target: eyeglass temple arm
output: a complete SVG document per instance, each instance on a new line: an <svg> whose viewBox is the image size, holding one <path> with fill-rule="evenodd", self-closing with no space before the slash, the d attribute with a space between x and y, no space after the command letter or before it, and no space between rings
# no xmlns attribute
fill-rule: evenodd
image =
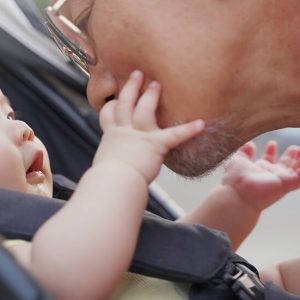
<svg viewBox="0 0 300 300"><path fill-rule="evenodd" d="M67 0L58 0L52 7L55 12L59 12L58 11L64 4Z"/></svg>

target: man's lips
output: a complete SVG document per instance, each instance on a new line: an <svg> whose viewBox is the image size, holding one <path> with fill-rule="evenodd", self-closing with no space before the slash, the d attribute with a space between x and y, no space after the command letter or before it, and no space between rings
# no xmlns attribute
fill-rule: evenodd
<svg viewBox="0 0 300 300"><path fill-rule="evenodd" d="M43 164L44 156L42 151L37 151L33 157L32 161L29 167L26 172L26 178L29 184L35 184L43 182L45 178L45 174L43 172Z"/></svg>

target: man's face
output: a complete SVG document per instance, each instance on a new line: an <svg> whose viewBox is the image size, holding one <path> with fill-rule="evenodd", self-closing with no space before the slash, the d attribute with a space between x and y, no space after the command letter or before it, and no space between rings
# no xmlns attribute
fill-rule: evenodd
<svg viewBox="0 0 300 300"><path fill-rule="evenodd" d="M0 188L8 189L16 191L29 193L51 197L52 195L52 177L47 152L43 144L34 135L33 131L26 123L14 119L14 114L6 97L0 92L0 172Z"/></svg>
<svg viewBox="0 0 300 300"><path fill-rule="evenodd" d="M157 112L158 122L163 127L200 118L205 119L207 126L205 132L199 137L172 151L166 158L166 164L178 173L188 176L196 176L215 166L243 143L267 129L267 124L263 125L258 110L267 108L261 104L269 97L273 96L287 81L280 71L289 68L284 60L289 53L285 48L278 56L277 46L285 40L278 41L278 36L289 35L288 27L281 32L285 9L294 10L299 1L295 0L284 1L262 0L245 1L231 0L226 1L212 0L187 1L177 0L109 0L76 0L67 2L72 21L87 7L92 7L87 28L88 33L93 41L98 64L89 68L90 76L88 87L89 102L99 111L107 97L118 94L130 72L137 68L145 73L145 84L152 80L157 80L163 85L163 95Z"/></svg>

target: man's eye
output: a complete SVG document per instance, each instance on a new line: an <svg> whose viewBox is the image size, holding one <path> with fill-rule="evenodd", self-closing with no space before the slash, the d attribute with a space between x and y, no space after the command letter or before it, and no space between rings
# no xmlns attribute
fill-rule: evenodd
<svg viewBox="0 0 300 300"><path fill-rule="evenodd" d="M87 30L88 23L91 12L91 7L89 7L80 13L80 14L76 19L74 22L74 23L80 30L85 31Z"/></svg>
<svg viewBox="0 0 300 300"><path fill-rule="evenodd" d="M10 112L9 114L8 112L7 119L10 120L16 120L16 116L15 112Z"/></svg>
<svg viewBox="0 0 300 300"><path fill-rule="evenodd" d="M80 30L85 31L87 30L88 21L89 19L87 18L82 19L80 22L79 22L77 26Z"/></svg>

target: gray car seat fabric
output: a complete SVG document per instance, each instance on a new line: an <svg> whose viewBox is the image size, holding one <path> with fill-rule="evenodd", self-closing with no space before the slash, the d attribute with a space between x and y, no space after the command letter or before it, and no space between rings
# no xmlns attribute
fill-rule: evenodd
<svg viewBox="0 0 300 300"><path fill-rule="evenodd" d="M16 262L14 258L5 248L0 245L0 296L2 300L48 300L52 299L49 295L38 283L35 279L31 276Z"/></svg>

